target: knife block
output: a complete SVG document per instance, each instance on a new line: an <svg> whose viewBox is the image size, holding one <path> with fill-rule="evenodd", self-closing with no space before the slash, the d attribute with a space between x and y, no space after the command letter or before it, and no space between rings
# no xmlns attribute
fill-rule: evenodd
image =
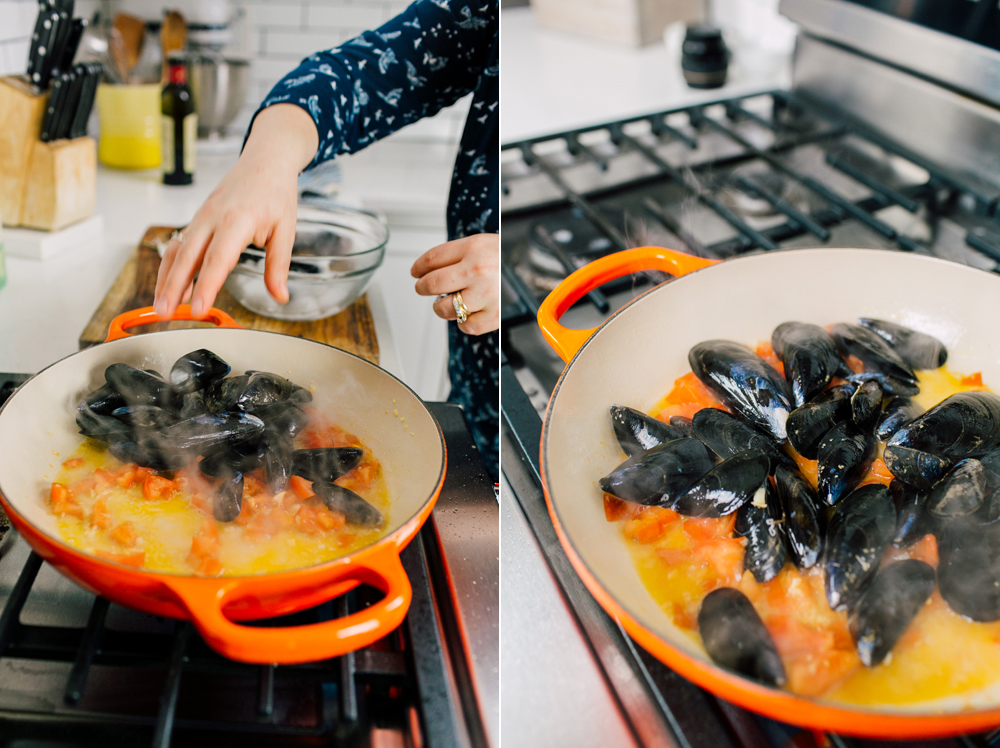
<svg viewBox="0 0 1000 748"><path fill-rule="evenodd" d="M17 76L0 78L0 212L4 225L19 226L54 231L88 217L93 211L96 199L96 143L89 137L43 143L38 139L49 94L39 94Z"/></svg>

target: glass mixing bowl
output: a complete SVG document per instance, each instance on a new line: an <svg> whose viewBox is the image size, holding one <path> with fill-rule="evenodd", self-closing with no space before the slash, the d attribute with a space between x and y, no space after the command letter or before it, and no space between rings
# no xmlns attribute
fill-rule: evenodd
<svg viewBox="0 0 1000 748"><path fill-rule="evenodd" d="M225 287L243 306L266 317L290 321L313 321L336 314L351 305L367 288L376 270L382 263L389 234L385 219L374 213L342 207L325 201L303 201L299 203L295 238L288 279L289 302L282 306L267 291L264 281L265 251L252 245L241 254L238 263L226 280Z"/></svg>

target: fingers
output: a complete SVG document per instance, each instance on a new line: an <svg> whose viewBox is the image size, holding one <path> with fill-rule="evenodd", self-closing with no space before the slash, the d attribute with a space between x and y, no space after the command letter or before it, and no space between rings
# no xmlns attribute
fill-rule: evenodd
<svg viewBox="0 0 1000 748"><path fill-rule="evenodd" d="M162 317L172 316L180 302L183 294L191 283L202 261L206 246L211 236L203 229L190 227L184 234L184 241L172 240L165 251L158 275L156 292L154 298L154 308L157 314Z"/></svg>
<svg viewBox="0 0 1000 748"><path fill-rule="evenodd" d="M433 309L436 315L441 318L450 321L458 319L454 308L453 295L449 294L441 297L436 300L433 305Z"/></svg>
<svg viewBox="0 0 1000 748"><path fill-rule="evenodd" d="M498 329L499 325L499 315L497 310L490 310L488 309L469 315L465 323L458 323L459 329L464 333L470 335L481 335L492 331Z"/></svg>
<svg viewBox="0 0 1000 748"><path fill-rule="evenodd" d="M289 299L287 288L287 281L291 255L295 238L295 223L294 219L280 222L275 228L266 246L265 271L265 285L272 296L281 304L287 303Z"/></svg>
<svg viewBox="0 0 1000 748"><path fill-rule="evenodd" d="M194 318L200 319L208 312L229 273L235 265L241 252L252 240L252 231L233 226L221 229L214 234L212 240L204 254L204 258L194 288L191 305L191 313Z"/></svg>
<svg viewBox="0 0 1000 748"><path fill-rule="evenodd" d="M428 273L419 279L415 285L415 290L419 295L428 296L434 296L451 293L462 290L468 285L469 273L464 263L458 263Z"/></svg>
<svg viewBox="0 0 1000 748"><path fill-rule="evenodd" d="M449 266L458 262L464 257L468 245L465 239L458 239L432 248L419 257L411 268L411 277L421 278L431 271Z"/></svg>

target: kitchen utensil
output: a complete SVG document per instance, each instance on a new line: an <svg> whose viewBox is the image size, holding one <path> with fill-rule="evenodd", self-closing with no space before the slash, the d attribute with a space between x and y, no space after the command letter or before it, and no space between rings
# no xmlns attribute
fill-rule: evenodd
<svg viewBox="0 0 1000 748"><path fill-rule="evenodd" d="M141 53L131 73L131 83L161 83L161 65L162 59L159 30L155 23L146 24Z"/></svg>
<svg viewBox="0 0 1000 748"><path fill-rule="evenodd" d="M131 69L128 63L128 58L123 39L120 32L114 27L107 30L108 52L115 74L115 78L122 83L127 83L129 75Z"/></svg>
<svg viewBox="0 0 1000 748"><path fill-rule="evenodd" d="M71 18L70 23L70 29L60 53L60 59L57 65L58 69L65 70L72 66L84 32L89 23L86 19L78 18Z"/></svg>
<svg viewBox="0 0 1000 748"><path fill-rule="evenodd" d="M340 314L312 322L288 322L260 316L240 305L224 287L216 297L215 306L231 315L242 327L270 332L278 332L327 344L360 356L375 364L379 363L379 347L370 306L364 294ZM160 263L158 248L164 246L176 227L159 227L149 228L109 289L101 303L80 335L79 346L83 348L103 342L110 324L114 317L130 309L151 305ZM149 326L148 330L170 329L190 326L190 323L166 323Z"/></svg>
<svg viewBox="0 0 1000 748"><path fill-rule="evenodd" d="M47 24L51 25L50 13L46 5L40 4L29 48L29 54L26 74L30 81L36 85L39 83L41 58L39 48L43 43L42 39L47 32Z"/></svg>
<svg viewBox="0 0 1000 748"><path fill-rule="evenodd" d="M294 337L242 329L222 311L212 309L206 319L224 329L192 329L129 335L127 329L161 320L149 307L117 317L112 325L106 343L75 353L43 370L17 390L0 410L0 429L5 447L0 454L0 503L23 538L62 574L113 601L158 615L191 620L209 645L229 658L256 663L295 663L335 657L382 638L402 622L410 601L410 584L398 556L430 514L443 483L446 462L443 436L432 414L407 386L376 366L344 351ZM109 562L69 546L59 538L55 519L46 508L46 476L52 474L53 452L66 455L81 441L73 418L78 397L102 383L105 367L117 361L167 370L177 357L197 348L210 348L238 369L272 370L315 387L315 407L356 434L378 455L393 501L386 535L375 543L345 557L303 569L251 576L211 578L149 572ZM254 628L234 623L295 612L340 595L362 582L384 591L384 599L351 616L308 626ZM182 306L174 319L190 319L190 307Z"/></svg>
<svg viewBox="0 0 1000 748"><path fill-rule="evenodd" d="M244 104L250 81L250 67L248 61L211 55L194 55L189 58L188 71L198 117L199 137L222 135L227 127L236 117Z"/></svg>
<svg viewBox="0 0 1000 748"><path fill-rule="evenodd" d="M225 282L225 288L244 306L262 315L284 320L315 320L330 316L346 308L364 292L383 259L388 238L388 229L383 219L367 212L331 206L316 207L324 201L302 201L298 208L296 235L288 277L289 303L281 305L269 294L264 283L265 251L254 247L247 248Z"/></svg>
<svg viewBox="0 0 1000 748"><path fill-rule="evenodd" d="M72 57L65 68L62 64L66 46L73 29L73 22L72 13L57 7L58 21L55 36L53 40L51 54L49 59L53 72L63 73L69 72L69 68L72 64Z"/></svg>
<svg viewBox="0 0 1000 748"><path fill-rule="evenodd" d="M58 118L54 126L53 139L67 138L80 100L86 70L81 66L75 66L62 76L68 80L68 87L63 104L58 112Z"/></svg>
<svg viewBox="0 0 1000 748"><path fill-rule="evenodd" d="M101 83L97 90L97 103L101 125L99 156L101 162L109 166L126 169L145 169L159 166L161 158L161 118L160 87L158 83L135 85L111 85Z"/></svg>
<svg viewBox="0 0 1000 748"><path fill-rule="evenodd" d="M120 12L114 17L113 28L117 30L121 36L125 55L124 80L131 83L131 73L137 62L141 53L145 34L145 25L142 20L129 14Z"/></svg>
<svg viewBox="0 0 1000 748"><path fill-rule="evenodd" d="M41 142L49 142L55 139L56 126L58 122L61 108L65 99L66 92L63 88L64 81L61 76L53 81L49 92L49 96L44 115L40 137Z"/></svg>
<svg viewBox="0 0 1000 748"><path fill-rule="evenodd" d="M78 105L73 119L68 137L75 138L86 134L88 120L93 107L97 89L103 70L103 66L96 62L82 63L85 70L85 80Z"/></svg>
<svg viewBox="0 0 1000 748"><path fill-rule="evenodd" d="M713 25L700 23L688 26L682 46L681 68L688 87L709 89L721 87L725 83L729 61L729 52L723 39L721 31Z"/></svg>
<svg viewBox="0 0 1000 748"><path fill-rule="evenodd" d="M171 52L181 51L185 48L187 36L187 27L183 16L178 11L166 11L164 15L159 35L161 54L161 82L166 81L167 77L167 59Z"/></svg>
<svg viewBox="0 0 1000 748"><path fill-rule="evenodd" d="M37 39L33 38L31 47L29 49L29 65L27 74L33 84L43 91L48 87L52 73L53 44L55 40L59 25L59 13L50 10L48 5L42 5L39 14L41 25ZM36 30L39 25L36 21Z"/></svg>
<svg viewBox="0 0 1000 748"><path fill-rule="evenodd" d="M924 330L943 341L949 350L949 366L960 372L982 371L984 382L1000 382L1000 340L990 323L1000 312L1000 279L990 273L929 257L866 249L800 249L742 256L717 263L657 247L623 251L596 261L573 273L539 307L538 322L547 340L567 363L548 405L541 440L542 480L549 512L559 539L578 574L600 605L646 649L684 677L734 703L782 721L847 734L898 739L949 735L982 730L1000 724L1000 696L996 685L959 698L897 708L875 705L856 708L769 688L715 666L652 598L636 571L616 524L606 521L597 481L622 460L607 409L614 403L647 410L671 388L673 380L690 370L686 355L694 344L717 337L751 344L768 336L778 323L794 319L823 325L864 316L889 319ZM626 274L655 269L682 277L648 291L610 317L597 330L569 330L557 321L577 299L602 284Z"/></svg>

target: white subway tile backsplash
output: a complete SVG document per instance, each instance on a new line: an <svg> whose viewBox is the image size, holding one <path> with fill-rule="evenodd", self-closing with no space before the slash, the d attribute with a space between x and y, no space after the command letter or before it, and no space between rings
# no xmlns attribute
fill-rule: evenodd
<svg viewBox="0 0 1000 748"><path fill-rule="evenodd" d="M25 36L26 34L22 27L20 20L20 3L9 0L0 0L0 40L6 40Z"/></svg>
<svg viewBox="0 0 1000 748"><path fill-rule="evenodd" d="M275 5L255 2L242 5L246 12L246 22L255 28L272 27L279 27L283 29L303 29L305 3L298 3L286 5Z"/></svg>
<svg viewBox="0 0 1000 748"><path fill-rule="evenodd" d="M320 3L314 2L309 3L306 9L306 24L311 29L326 27L353 28L365 29L378 27L392 16L387 13L387 3L381 2L372 5L366 4L337 2L329 1Z"/></svg>
<svg viewBox="0 0 1000 748"><path fill-rule="evenodd" d="M266 51L266 57L271 58L279 56L286 56L296 60L301 59L317 51L330 49L338 45L343 41L342 34L336 29L331 30L290 32L274 30L267 30L264 44Z"/></svg>

